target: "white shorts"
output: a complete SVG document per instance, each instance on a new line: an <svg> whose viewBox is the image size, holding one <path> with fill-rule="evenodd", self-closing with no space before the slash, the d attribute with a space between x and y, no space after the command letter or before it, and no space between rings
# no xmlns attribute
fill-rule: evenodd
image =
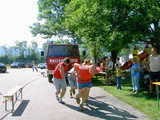
<svg viewBox="0 0 160 120"><path fill-rule="evenodd" d="M60 91L60 89L63 89L61 88L66 87L66 81L64 77L64 79L60 79L56 78L53 76L53 82L55 86L56 90L56 91Z"/></svg>

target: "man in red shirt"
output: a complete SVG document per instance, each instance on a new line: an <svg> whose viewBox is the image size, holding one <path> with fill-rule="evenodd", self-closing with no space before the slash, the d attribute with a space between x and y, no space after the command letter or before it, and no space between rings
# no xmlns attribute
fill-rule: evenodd
<svg viewBox="0 0 160 120"><path fill-rule="evenodd" d="M87 101L89 94L89 93L91 86L91 78L96 74L99 72L100 72L100 68L99 67L95 67L95 65L91 65L89 64L85 65L81 65L76 63L75 62L74 67L77 73L77 84L79 91L80 92L76 95L76 99L77 103L81 105L80 106L80 109L83 110L83 106L86 101ZM80 104L80 100L81 96L82 98L82 103Z"/></svg>
<svg viewBox="0 0 160 120"><path fill-rule="evenodd" d="M62 62L57 65L53 74L53 82L55 86L56 90L56 94L55 92L57 100L59 100L60 103L64 103L66 102L62 101L62 99L66 92L66 85L65 76L69 75L68 74L67 68L70 62L70 60L68 57L64 59L63 62ZM60 97L58 96L60 93Z"/></svg>

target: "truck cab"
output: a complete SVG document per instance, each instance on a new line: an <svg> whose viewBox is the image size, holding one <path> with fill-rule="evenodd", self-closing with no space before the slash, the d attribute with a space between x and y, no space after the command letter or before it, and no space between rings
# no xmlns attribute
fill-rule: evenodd
<svg viewBox="0 0 160 120"><path fill-rule="evenodd" d="M68 71L69 70L73 67L74 63L80 63L80 59L79 48L77 44L49 44L48 47L47 55L46 57L47 69L47 73L48 81L51 82L52 82L53 74L56 66L61 62L62 62L65 57L69 57L71 61L68 67Z"/></svg>

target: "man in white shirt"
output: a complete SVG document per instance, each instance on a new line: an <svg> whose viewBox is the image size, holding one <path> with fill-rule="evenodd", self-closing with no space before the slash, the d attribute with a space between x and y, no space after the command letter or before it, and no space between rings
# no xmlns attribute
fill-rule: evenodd
<svg viewBox="0 0 160 120"><path fill-rule="evenodd" d="M109 70L113 70L113 64L112 57L110 56L108 68Z"/></svg>
<svg viewBox="0 0 160 120"><path fill-rule="evenodd" d="M150 82L149 93L149 97L153 97L152 93L153 89L153 81L160 82L160 55L157 54L157 49L156 48L152 48L151 51L152 54L151 55L148 61L148 69L150 73L149 75L150 77ZM150 63L150 68L149 66Z"/></svg>

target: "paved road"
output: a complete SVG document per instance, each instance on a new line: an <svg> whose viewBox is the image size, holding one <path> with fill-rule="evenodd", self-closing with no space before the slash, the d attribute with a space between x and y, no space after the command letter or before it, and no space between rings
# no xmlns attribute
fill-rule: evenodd
<svg viewBox="0 0 160 120"><path fill-rule="evenodd" d="M76 102L75 98L70 98L69 95L69 87L67 87L67 91L66 94L63 100L67 103L65 104L60 104L56 99L54 94L55 90L54 85L49 83L48 84L47 78L41 76L39 72L32 72L31 69L22 69L12 70L13 69L9 70L7 74L0 74L0 84L2 83L0 90L2 94L20 83L23 87L24 85L23 92L23 100L21 101L17 101L16 105L15 106L15 110L12 115L12 113L4 111L4 104L0 105L0 119L5 120L85 120L139 120L149 120L146 116L139 111L133 108L127 104L111 95L100 88L95 86L93 86L90 92L90 96L88 100L86 105L84 107L85 109L82 113L79 109L79 107L76 103ZM5 84L4 80L10 78L12 76L14 81L14 83L11 79L9 83L8 80ZM0 97L0 103L4 100L1 94Z"/></svg>

